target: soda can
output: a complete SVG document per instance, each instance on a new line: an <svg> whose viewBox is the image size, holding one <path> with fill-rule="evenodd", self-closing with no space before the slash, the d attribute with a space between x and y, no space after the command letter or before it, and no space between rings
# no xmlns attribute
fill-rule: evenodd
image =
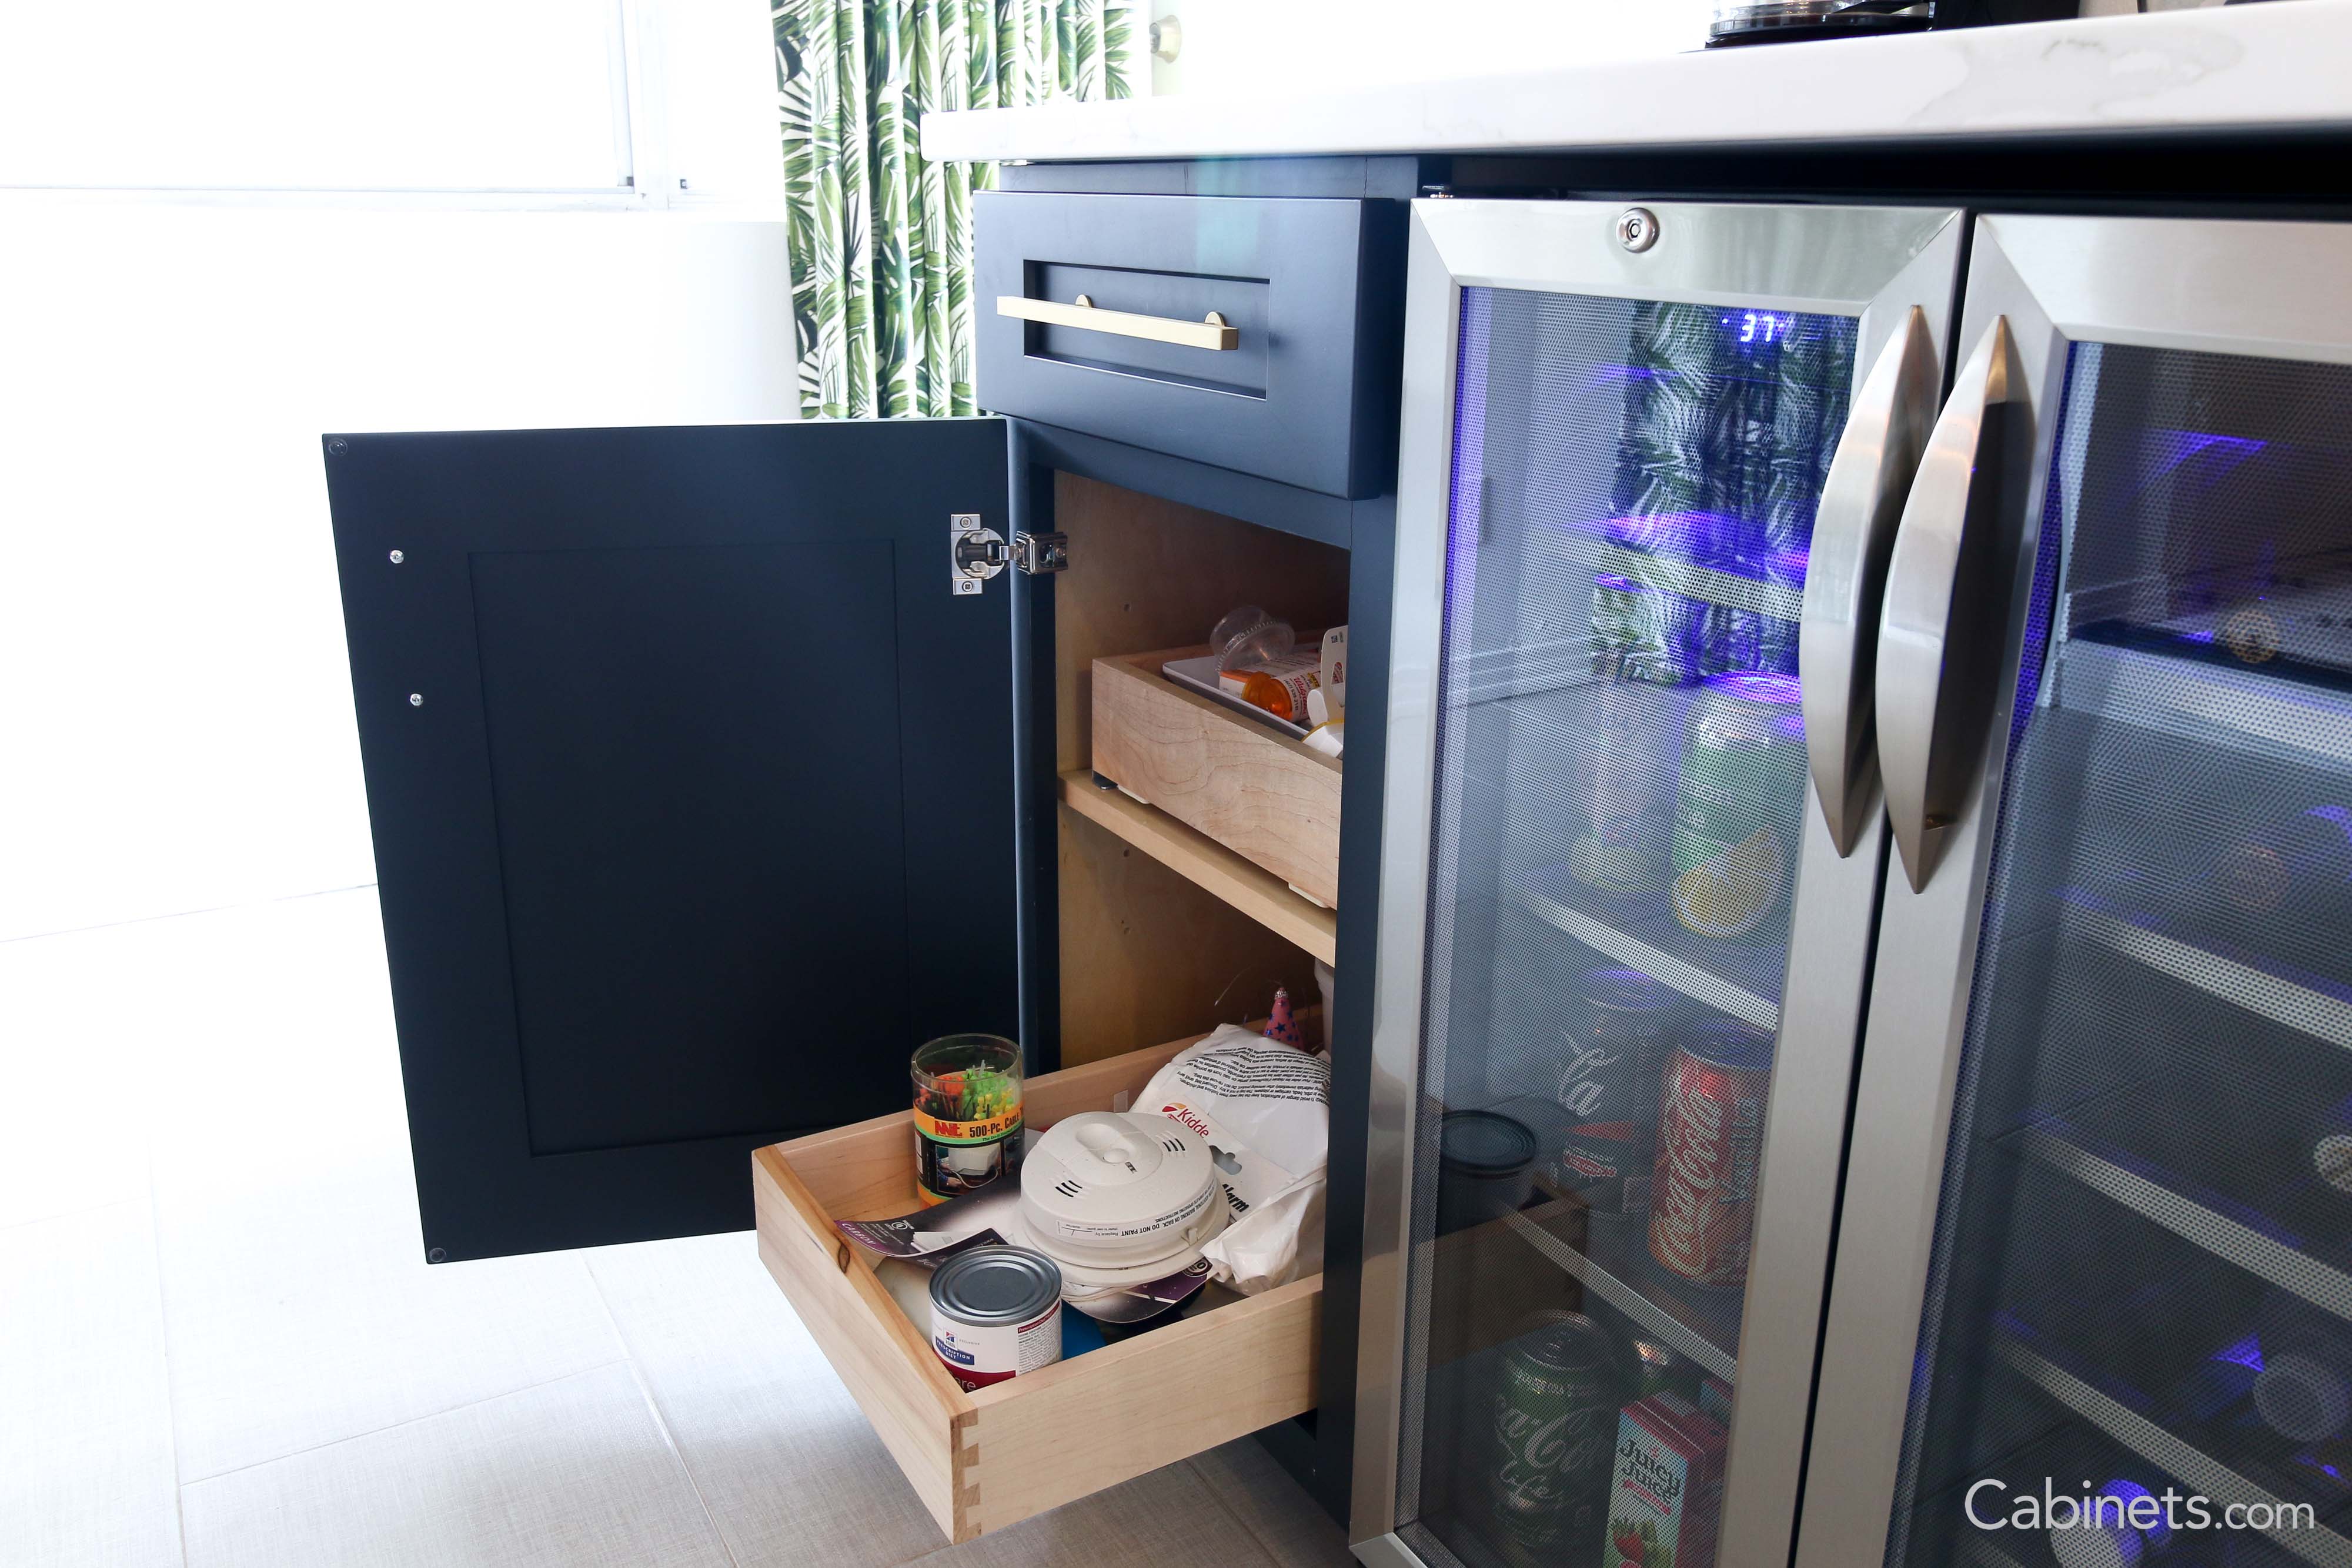
<svg viewBox="0 0 2352 1568"><path fill-rule="evenodd" d="M1581 719L1584 731L1573 751L1575 817L1567 865L1580 883L1610 899L1654 908L1669 880L1675 752L1685 728L1688 689L1675 690L1629 680L1609 680L1588 686Z"/></svg>
<svg viewBox="0 0 2352 1568"><path fill-rule="evenodd" d="M1694 696L1680 771L1671 845L1674 911L1680 924L1694 933L1722 939L1770 940L1782 929L1768 918L1782 904L1794 875L1808 768L1797 681L1786 676L1744 674L1710 676Z"/></svg>
<svg viewBox="0 0 2352 1568"><path fill-rule="evenodd" d="M1666 1065L1661 1087L1661 1112L1654 1170L1648 1240L1651 1254L1660 1266L1686 1281L1704 1286L1735 1286L1744 1281L1748 1268L1772 1053L1771 1036L1738 1020L1717 1019L1700 1026L1676 1049Z"/></svg>
<svg viewBox="0 0 2352 1568"><path fill-rule="evenodd" d="M1587 688L1575 719L1582 731L1573 749L1573 830L1567 863L1572 874L1587 887L1643 915L1662 906L1671 878L1671 841L1680 751L1685 742L1693 685L1669 686L1627 679L1602 681Z"/></svg>
<svg viewBox="0 0 2352 1568"><path fill-rule="evenodd" d="M1628 1399L1637 1400L1657 1393L1684 1393L1689 1381L1690 1367L1686 1356L1659 1340L1636 1337L1629 1344L1633 1383Z"/></svg>
<svg viewBox="0 0 2352 1568"><path fill-rule="evenodd" d="M1675 1011L1673 995L1648 976L1631 968L1600 968L1584 973L1577 981L1578 1023L1567 1039L1568 1054L1558 1075L1555 1097L1572 1119L1559 1147L1559 1176L1563 1186L1598 1214L1636 1213L1647 1207L1657 1125L1660 1071Z"/></svg>
<svg viewBox="0 0 2352 1568"><path fill-rule="evenodd" d="M1597 1540L1613 1455L1619 1382L1611 1340L1601 1325L1584 1314L1554 1309L1532 1314L1504 1348L1493 1394L1486 1469L1494 1521L1522 1544L1532 1547L1553 1542L1574 1546Z"/></svg>

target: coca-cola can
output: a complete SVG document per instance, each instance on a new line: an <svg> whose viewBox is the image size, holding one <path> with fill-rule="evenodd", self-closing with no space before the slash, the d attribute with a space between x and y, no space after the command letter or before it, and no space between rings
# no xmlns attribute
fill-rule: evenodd
<svg viewBox="0 0 2352 1568"><path fill-rule="evenodd" d="M1486 1453L1489 1519L1521 1546L1559 1552L1597 1543L1601 1525L1599 1510L1608 1485L1620 1395L1616 1361L1607 1332L1588 1315L1546 1309L1521 1322L1503 1354L1491 1395L1492 1419Z"/></svg>
<svg viewBox="0 0 2352 1568"><path fill-rule="evenodd" d="M1670 1057L1664 1074L1648 1237L1651 1255L1662 1268L1694 1283L1709 1286L1738 1286L1746 1277L1752 1235L1763 1124L1769 1085L1772 1039L1767 1032L1725 1019L1702 1024L1690 1033Z"/></svg>
<svg viewBox="0 0 2352 1568"><path fill-rule="evenodd" d="M1676 1017L1672 994L1643 972L1623 968L1601 968L1584 973L1574 987L1578 1006L1556 1080L1555 1099L1572 1120L1562 1136L1557 1161L1557 1180L1598 1215L1637 1214L1646 1207L1654 1163L1661 1067Z"/></svg>

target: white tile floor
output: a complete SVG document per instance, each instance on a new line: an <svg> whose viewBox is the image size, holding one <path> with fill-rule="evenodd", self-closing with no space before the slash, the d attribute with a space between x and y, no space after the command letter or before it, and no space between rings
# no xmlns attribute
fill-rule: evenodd
<svg viewBox="0 0 2352 1568"><path fill-rule="evenodd" d="M1253 1443L1235 1444L960 1548L948 1547L740 1235L428 1269L422 1261L373 888L235 910L0 944L0 1562L58 1568L358 1568L846 1565L877 1568L922 1560L937 1568L1344 1568L1342 1534Z"/></svg>

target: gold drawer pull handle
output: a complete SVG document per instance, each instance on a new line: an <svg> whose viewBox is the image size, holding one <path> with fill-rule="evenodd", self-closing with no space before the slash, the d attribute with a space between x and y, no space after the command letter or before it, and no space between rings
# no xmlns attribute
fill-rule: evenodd
<svg viewBox="0 0 2352 1568"><path fill-rule="evenodd" d="M1212 311L1200 322L1096 308L1089 297L1082 294L1070 305L1017 296L1000 296L995 306L1000 316L1213 350L1237 350L1239 332L1220 313Z"/></svg>

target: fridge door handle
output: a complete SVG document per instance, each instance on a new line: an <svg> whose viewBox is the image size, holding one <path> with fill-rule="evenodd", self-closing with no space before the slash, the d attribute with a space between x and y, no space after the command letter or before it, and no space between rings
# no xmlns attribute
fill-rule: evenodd
<svg viewBox="0 0 2352 1568"><path fill-rule="evenodd" d="M2018 489L2032 432L2025 371L2006 317L1997 317L1963 366L1918 466L1889 561L1878 639L1875 704L1880 762L1893 834L1912 891L1924 890L1978 769L1985 722L1993 706L1989 654L1997 653L2009 603L2000 581L2000 541L2014 533L1999 513Z"/></svg>
<svg viewBox="0 0 2352 1568"><path fill-rule="evenodd" d="M1812 780L1829 835L1841 859L1850 854L1874 807L1878 773L1873 696L1876 633L1890 554L1910 486L1935 418L1939 372L1934 339L1924 309L1915 305L1873 365L1857 396L1826 475L1811 538L1799 633L1802 713Z"/></svg>

